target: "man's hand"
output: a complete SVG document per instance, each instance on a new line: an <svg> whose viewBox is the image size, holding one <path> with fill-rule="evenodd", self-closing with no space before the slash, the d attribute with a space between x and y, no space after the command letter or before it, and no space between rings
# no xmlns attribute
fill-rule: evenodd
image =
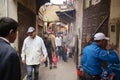
<svg viewBox="0 0 120 80"><path fill-rule="evenodd" d="M44 56L43 58L43 62L45 62L46 61L46 57Z"/></svg>
<svg viewBox="0 0 120 80"><path fill-rule="evenodd" d="M40 60L41 62L45 62L46 61L46 57L44 56L42 56Z"/></svg>
<svg viewBox="0 0 120 80"><path fill-rule="evenodd" d="M25 64L27 62L24 60L22 60L22 63Z"/></svg>
<svg viewBox="0 0 120 80"><path fill-rule="evenodd" d="M113 45L110 45L110 44L106 46L106 50L109 50L113 48Z"/></svg>

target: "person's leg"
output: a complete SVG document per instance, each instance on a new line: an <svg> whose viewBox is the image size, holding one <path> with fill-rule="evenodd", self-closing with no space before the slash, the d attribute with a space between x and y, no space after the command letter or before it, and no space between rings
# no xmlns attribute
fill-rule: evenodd
<svg viewBox="0 0 120 80"><path fill-rule="evenodd" d="M59 56L61 60L62 57L62 46L59 46Z"/></svg>
<svg viewBox="0 0 120 80"><path fill-rule="evenodd" d="M61 46L60 47L60 53L63 60L64 61L66 61L65 58L64 48Z"/></svg>
<svg viewBox="0 0 120 80"><path fill-rule="evenodd" d="M51 70L52 68L52 53L49 57L49 64Z"/></svg>
<svg viewBox="0 0 120 80"><path fill-rule="evenodd" d="M34 65L34 80L39 80L39 65Z"/></svg>
<svg viewBox="0 0 120 80"><path fill-rule="evenodd" d="M45 67L49 66L48 65L48 61L46 57L46 61L43 63L45 63Z"/></svg>
<svg viewBox="0 0 120 80"><path fill-rule="evenodd" d="M27 80L32 80L32 72L33 68L32 65L26 65L27 73Z"/></svg>

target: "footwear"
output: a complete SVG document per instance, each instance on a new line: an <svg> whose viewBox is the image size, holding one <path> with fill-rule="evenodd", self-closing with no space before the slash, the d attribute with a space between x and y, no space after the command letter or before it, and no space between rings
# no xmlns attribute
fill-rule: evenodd
<svg viewBox="0 0 120 80"><path fill-rule="evenodd" d="M46 67L49 65L45 64L45 68Z"/></svg>
<svg viewBox="0 0 120 80"><path fill-rule="evenodd" d="M50 69L52 69L52 66L50 66Z"/></svg>
<svg viewBox="0 0 120 80"><path fill-rule="evenodd" d="M57 68L56 64L54 67L55 68Z"/></svg>

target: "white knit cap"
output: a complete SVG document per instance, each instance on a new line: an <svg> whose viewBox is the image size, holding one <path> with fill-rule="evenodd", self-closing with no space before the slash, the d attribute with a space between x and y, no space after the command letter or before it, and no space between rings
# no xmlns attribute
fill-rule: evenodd
<svg viewBox="0 0 120 80"><path fill-rule="evenodd" d="M27 33L32 32L36 29L33 27L29 27Z"/></svg>
<svg viewBox="0 0 120 80"><path fill-rule="evenodd" d="M107 38L103 33L96 33L94 36L94 40L101 40L106 39L104 40L109 40L108 36Z"/></svg>

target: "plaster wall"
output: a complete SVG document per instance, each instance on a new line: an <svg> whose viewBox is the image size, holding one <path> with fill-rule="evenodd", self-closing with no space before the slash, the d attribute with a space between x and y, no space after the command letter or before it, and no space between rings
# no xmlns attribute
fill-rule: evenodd
<svg viewBox="0 0 120 80"><path fill-rule="evenodd" d="M59 17L56 15L56 11L60 11L60 10L59 6L54 5L50 5L48 6L44 7L46 6L42 6L40 10L44 11L43 12L43 21L51 22L54 21L59 21Z"/></svg>
<svg viewBox="0 0 120 80"><path fill-rule="evenodd" d="M36 13L36 0L18 0L18 2L33 12Z"/></svg>
<svg viewBox="0 0 120 80"><path fill-rule="evenodd" d="M120 17L120 9L119 11L120 7L120 0L111 0L111 4L110 15L110 19Z"/></svg>
<svg viewBox="0 0 120 80"><path fill-rule="evenodd" d="M117 50L120 52L120 9L119 11L120 7L120 0L111 0L111 4L110 13L109 26L109 31L110 39L110 43L112 43L116 45L117 46ZM111 27L112 26L114 26L114 28L112 28L116 31L110 31L112 30ZM119 54L120 57L120 53Z"/></svg>
<svg viewBox="0 0 120 80"><path fill-rule="evenodd" d="M0 17L5 16L7 16L7 10L6 12L7 4L7 0L1 0L0 3Z"/></svg>
<svg viewBox="0 0 120 80"><path fill-rule="evenodd" d="M82 32L82 27L83 13L83 0L76 0L76 7L75 5L76 11L76 25L75 25L78 37L79 41L79 49L80 51L78 52L81 52L81 46Z"/></svg>
<svg viewBox="0 0 120 80"><path fill-rule="evenodd" d="M13 0L1 0L0 5L0 17L1 17L5 16L10 17L17 21L18 21L17 18L17 2L16 2ZM18 49L18 35L14 43L11 44L17 51Z"/></svg>

